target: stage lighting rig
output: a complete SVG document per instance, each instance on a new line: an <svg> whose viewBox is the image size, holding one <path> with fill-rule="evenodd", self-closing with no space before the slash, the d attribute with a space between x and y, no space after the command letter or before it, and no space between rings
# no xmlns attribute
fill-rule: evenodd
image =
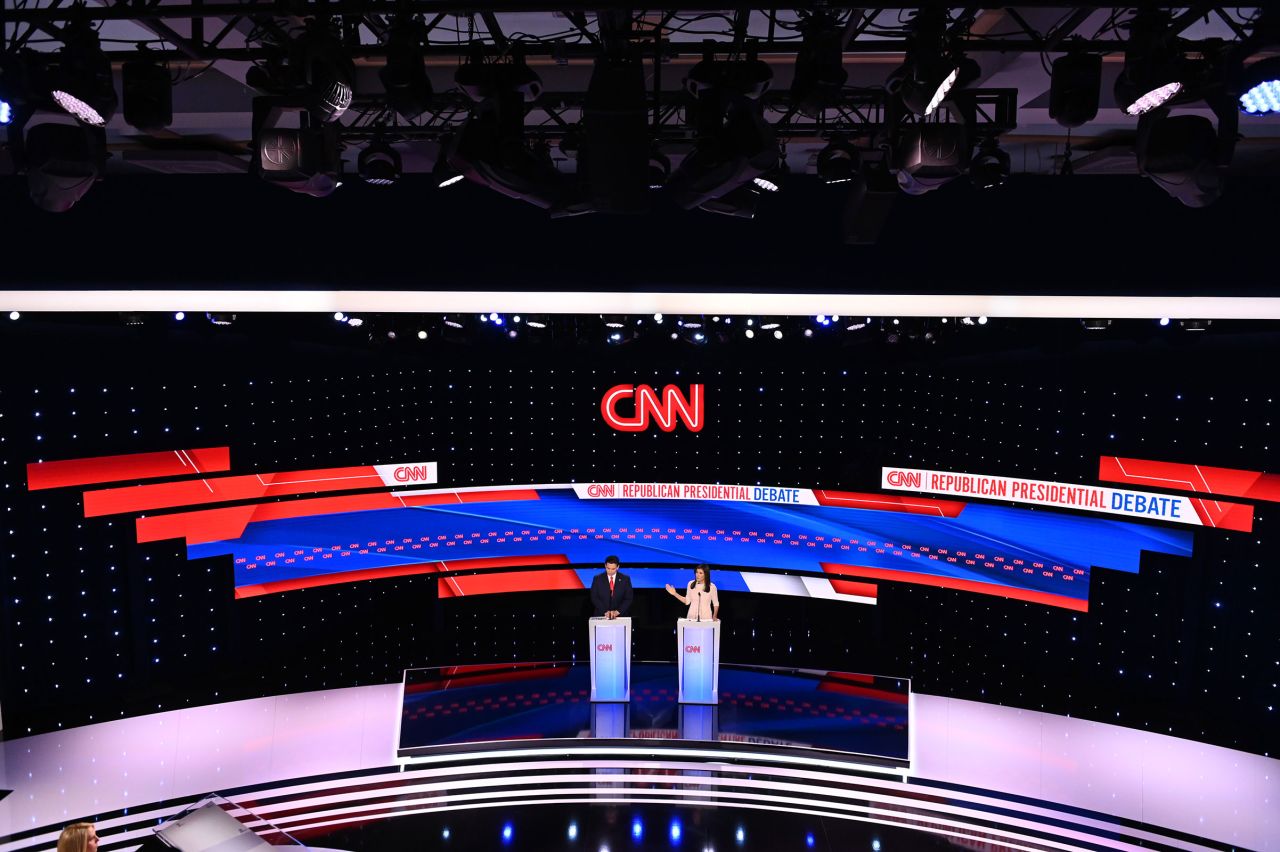
<svg viewBox="0 0 1280 852"><path fill-rule="evenodd" d="M26 131L22 154L25 163L30 197L39 208L49 212L65 212L77 203L105 172L106 138L103 129L74 123L64 116L50 115L48 119L31 125Z"/></svg>
<svg viewBox="0 0 1280 852"><path fill-rule="evenodd" d="M1240 46L1235 56L1231 75L1233 88L1237 95L1239 111L1251 116L1272 114L1280 112L1280 56L1258 57L1264 51L1274 54L1280 47L1280 15L1263 11L1260 15L1250 35Z"/></svg>
<svg viewBox="0 0 1280 852"><path fill-rule="evenodd" d="M1142 9L1127 24L1130 34L1126 45L1124 66L1115 83L1114 93L1117 104L1132 117L1142 115L1174 101L1188 85L1188 77L1193 73L1190 64L1183 54L1180 38L1171 30L1169 13L1160 10Z"/></svg>
<svg viewBox="0 0 1280 852"><path fill-rule="evenodd" d="M313 121L308 98L300 105L281 98L259 97L254 100L253 134L254 144L253 167L264 180L302 194L320 198L330 194L341 184L342 162L337 126L331 124L317 124ZM298 127L282 127L281 122L286 115L297 116Z"/></svg>
<svg viewBox="0 0 1280 852"><path fill-rule="evenodd" d="M141 46L136 57L125 62L122 68L123 112L126 123L140 130L153 131L168 127L173 122L172 87L169 68L161 61L153 57L152 52Z"/></svg>
<svg viewBox="0 0 1280 852"><path fill-rule="evenodd" d="M691 69L683 87L691 100L688 110L696 133L695 147L670 177L667 188L678 205L685 209L701 208L709 211L750 218L759 199L752 181L777 166L779 158L775 132L765 119L759 98L771 85L772 73L767 64L759 60L754 42L748 42L745 58L740 60L718 60L711 45L705 46L703 59Z"/></svg>
<svg viewBox="0 0 1280 852"><path fill-rule="evenodd" d="M894 148L894 165L899 186L908 195L921 195L945 185L968 169L971 157L971 144L967 127L959 123L923 123L905 126Z"/></svg>
<svg viewBox="0 0 1280 852"><path fill-rule="evenodd" d="M354 97L355 68L348 51L341 41L331 20L327 18L314 18L307 21L303 32L284 45L272 45L274 52L266 61L249 69L246 75L246 84L264 93L290 99L304 104L316 120L323 123L337 121L351 105Z"/></svg>
<svg viewBox="0 0 1280 852"><path fill-rule="evenodd" d="M835 16L825 11L811 13L800 23L803 40L795 61L794 74L791 90L792 101L799 113L813 117L821 116L825 111L838 105L848 76L843 66L844 33Z"/></svg>
<svg viewBox="0 0 1280 852"><path fill-rule="evenodd" d="M912 22L905 63L886 80L886 88L891 95L896 95L905 109L918 116L931 116L958 91L979 76L979 68L974 61L966 57L953 43L947 29L947 11L939 9L921 9Z"/></svg>
<svg viewBox="0 0 1280 852"><path fill-rule="evenodd" d="M504 56L487 62L482 45L473 46L469 60L457 69L454 81L473 102L469 116L448 155L450 165L471 180L506 195L558 213L567 198L567 183L556 169L547 146L526 140L524 121L526 105L539 97L543 88L540 78L527 64L517 44Z"/></svg>
<svg viewBox="0 0 1280 852"><path fill-rule="evenodd" d="M1102 68L1102 56L1073 50L1053 61L1052 65L1049 110L1049 115L1061 126L1068 128L1077 128L1093 120L1098 113Z"/></svg>
<svg viewBox="0 0 1280 852"><path fill-rule="evenodd" d="M104 127L114 114L118 105L110 62L101 48L98 35L85 19L76 17L62 31L63 46L44 67L48 94L59 107L82 123L95 127Z"/></svg>
<svg viewBox="0 0 1280 852"><path fill-rule="evenodd" d="M849 183L860 177L861 161L861 154L845 137L837 135L832 137L828 143L817 155L816 168L820 180L827 184Z"/></svg>
<svg viewBox="0 0 1280 852"><path fill-rule="evenodd" d="M630 16L601 12L598 16L602 34L602 49L595 61L582 113L582 138L577 173L583 198L575 212L590 211L627 214L647 212L651 203L651 148L645 70L638 53L627 38L631 25Z"/></svg>
<svg viewBox="0 0 1280 852"><path fill-rule="evenodd" d="M427 40L426 26L420 17L401 16L394 21L385 38L386 63L378 74L386 92L388 103L395 112L409 120L416 119L430 109L434 94L426 69L425 44Z"/></svg>
<svg viewBox="0 0 1280 852"><path fill-rule="evenodd" d="M1011 163L1009 154L1000 148L996 138L989 137L982 140L969 166L969 176L974 185L980 189L993 189L1004 185L1010 174Z"/></svg>
<svg viewBox="0 0 1280 852"><path fill-rule="evenodd" d="M362 179L371 185L384 186L394 185L402 175L402 164L400 155L392 146L378 137L363 149L358 158L358 172Z"/></svg>

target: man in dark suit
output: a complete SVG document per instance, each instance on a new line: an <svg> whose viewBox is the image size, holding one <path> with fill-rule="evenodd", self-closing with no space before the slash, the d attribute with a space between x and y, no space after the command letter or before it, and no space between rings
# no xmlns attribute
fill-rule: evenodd
<svg viewBox="0 0 1280 852"><path fill-rule="evenodd" d="M590 594L594 616L612 618L628 615L633 598L633 589L630 579L619 571L620 563L617 556L609 555L605 561L605 571L593 578Z"/></svg>

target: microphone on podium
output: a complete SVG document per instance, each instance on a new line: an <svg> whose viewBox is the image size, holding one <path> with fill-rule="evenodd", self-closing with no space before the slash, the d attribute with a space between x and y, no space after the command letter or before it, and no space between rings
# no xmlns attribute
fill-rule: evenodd
<svg viewBox="0 0 1280 852"><path fill-rule="evenodd" d="M700 589L696 591L698 595L697 604L697 612L696 621L701 622L701 600L702 592Z"/></svg>

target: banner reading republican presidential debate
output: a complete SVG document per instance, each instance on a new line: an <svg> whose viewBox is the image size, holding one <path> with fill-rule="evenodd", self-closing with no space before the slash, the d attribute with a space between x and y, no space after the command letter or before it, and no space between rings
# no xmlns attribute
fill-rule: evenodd
<svg viewBox="0 0 1280 852"><path fill-rule="evenodd" d="M892 467L883 467L881 488L903 491L919 491L965 497L975 497L1079 510L1188 525L1243 531L1252 530L1252 506L1211 499L1125 490L1096 485L1072 484L1012 477Z"/></svg>

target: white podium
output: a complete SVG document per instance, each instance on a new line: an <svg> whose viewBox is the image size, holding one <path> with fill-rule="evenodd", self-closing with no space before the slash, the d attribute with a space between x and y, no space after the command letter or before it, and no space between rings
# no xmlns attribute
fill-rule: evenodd
<svg viewBox="0 0 1280 852"><path fill-rule="evenodd" d="M719 621L710 620L679 619L677 623L678 661L678 703L697 704L718 704Z"/></svg>
<svg viewBox="0 0 1280 852"><path fill-rule="evenodd" d="M631 617L620 617L612 619L600 617L589 619L591 688L590 701L595 702L629 702L631 650Z"/></svg>

